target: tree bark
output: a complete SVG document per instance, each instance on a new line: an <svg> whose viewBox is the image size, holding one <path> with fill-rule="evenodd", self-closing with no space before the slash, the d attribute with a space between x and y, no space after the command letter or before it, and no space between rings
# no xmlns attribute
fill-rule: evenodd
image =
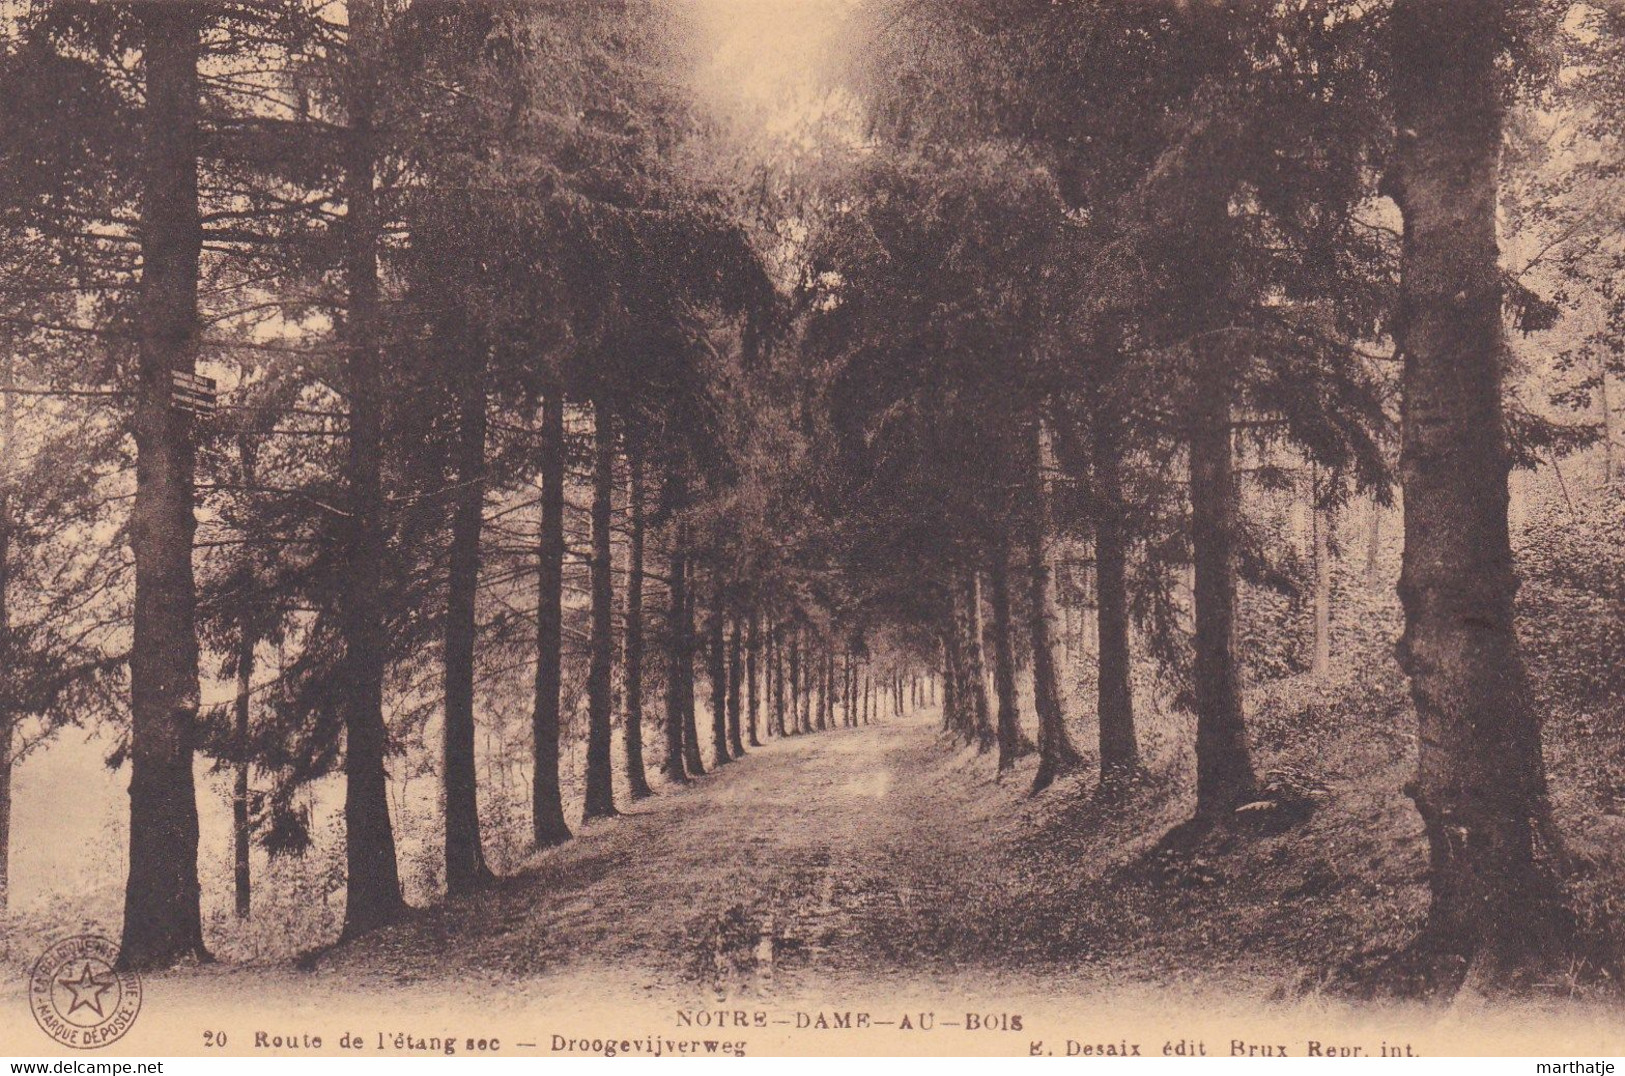
<svg viewBox="0 0 1625 1076"><path fill-rule="evenodd" d="M847 722L854 728L858 727L858 674L861 664L857 657L852 657L847 669Z"/></svg>
<svg viewBox="0 0 1625 1076"><path fill-rule="evenodd" d="M727 706L728 716L728 747L734 758L743 757L745 750L742 737L742 716L743 644L741 626L736 617L732 623L729 637L728 684Z"/></svg>
<svg viewBox="0 0 1625 1076"><path fill-rule="evenodd" d="M1401 306L1397 337L1404 358L1401 457L1405 535L1400 594L1406 617L1398 658L1408 678L1419 721L1418 772L1409 789L1423 820L1430 847L1431 941L1470 961L1468 984L1483 989L1515 989L1528 971L1567 967L1572 923L1559 880L1564 854L1551 817L1540 730L1514 623L1515 576L1508 529L1509 450L1503 424L1501 379L1507 359L1496 216L1505 88L1498 64L1506 5L1488 0L1447 5L1398 0L1392 15L1396 108L1402 139L1392 191L1402 211Z"/></svg>
<svg viewBox="0 0 1625 1076"><path fill-rule="evenodd" d="M714 761L713 765L718 766L731 762L728 726L728 673L725 605L720 572L712 570L712 608L708 619L707 636L708 675L711 691L712 742Z"/></svg>
<svg viewBox="0 0 1625 1076"><path fill-rule="evenodd" d="M811 683L811 704L809 718L811 731L826 731L826 713L829 701L828 686L826 679L826 652L823 644L820 640L809 653Z"/></svg>
<svg viewBox="0 0 1625 1076"><path fill-rule="evenodd" d="M482 854L478 809L475 749L474 678L480 548L485 495L486 401L486 356L482 347L475 346L462 369L454 371L458 416L458 438L455 471L457 484L451 529L444 652L445 676L443 766L446 883L449 894L465 893L493 879Z"/></svg>
<svg viewBox="0 0 1625 1076"><path fill-rule="evenodd" d="M1332 578L1332 568L1330 560L1330 531L1332 524L1332 512L1318 504L1318 489L1312 490L1311 523L1313 534L1314 574L1313 629L1311 675L1318 679L1326 677L1330 670L1331 652L1330 629Z"/></svg>
<svg viewBox="0 0 1625 1076"><path fill-rule="evenodd" d="M831 697L831 687L828 675L828 650L821 644L814 653L815 665L814 675L817 691L813 720L815 729L819 731L827 731Z"/></svg>
<svg viewBox="0 0 1625 1076"><path fill-rule="evenodd" d="M824 712L824 728L835 728L835 709L840 701L840 689L835 682L835 650L824 650L824 687L825 691Z"/></svg>
<svg viewBox="0 0 1625 1076"><path fill-rule="evenodd" d="M747 725L748 743L753 749L762 746L758 732L760 713L759 675L760 637L760 613L753 605L749 616L745 659L748 721Z"/></svg>
<svg viewBox="0 0 1625 1076"><path fill-rule="evenodd" d="M788 647L787 672L789 684L790 730L793 734L801 732L799 719L802 684L801 660L799 632L792 628Z"/></svg>
<svg viewBox="0 0 1625 1076"><path fill-rule="evenodd" d="M963 652L965 632L962 626L962 589L956 581L949 587L947 624L941 634L943 657L943 728L968 742L974 734L963 687L965 682Z"/></svg>
<svg viewBox="0 0 1625 1076"><path fill-rule="evenodd" d="M1010 550L1006 539L1001 537L997 544L990 570L990 603L993 615L994 667L995 690L997 698L997 719L996 734L998 749L997 768L1001 771L1011 768L1023 752L1023 738L1016 690L1011 620L1009 577Z"/></svg>
<svg viewBox="0 0 1625 1076"><path fill-rule="evenodd" d="M867 660L861 660L854 665L854 680L853 684L854 702L854 724L859 725L865 723L864 699L864 678L868 669Z"/></svg>
<svg viewBox="0 0 1625 1076"><path fill-rule="evenodd" d="M785 679L786 673L783 634L783 626L779 625L771 632L773 683L773 733L781 738L786 735L785 710Z"/></svg>
<svg viewBox="0 0 1625 1076"><path fill-rule="evenodd" d="M682 672L684 665L690 661L689 646L685 621L687 607L686 526L680 525L668 566L668 583L666 698L664 771L668 780L676 784L686 783L689 779L685 766L684 742L685 738L683 697L685 682Z"/></svg>
<svg viewBox="0 0 1625 1076"><path fill-rule="evenodd" d="M762 648L761 652L763 687L762 705L764 722L763 735L764 740L775 734L775 696L779 691L779 682L781 673L779 649L777 641L777 630L773 623L771 609L766 613L766 623L762 630Z"/></svg>
<svg viewBox="0 0 1625 1076"><path fill-rule="evenodd" d="M843 656L841 675L841 697L842 723L844 727L852 727L856 725L852 706L853 698L853 661L851 652L847 651Z"/></svg>
<svg viewBox="0 0 1625 1076"><path fill-rule="evenodd" d="M1097 427L1092 448L1095 477L1102 508L1095 523L1097 703L1101 782L1108 783L1137 773L1140 765L1132 697L1127 588L1127 552L1123 526L1124 510L1121 483L1120 431L1114 412L1104 409L1097 413Z"/></svg>
<svg viewBox="0 0 1625 1076"><path fill-rule="evenodd" d="M630 527L624 646L625 756L631 796L634 801L653 795L647 780L643 742L643 690L642 677L644 641L643 605L645 524L643 498L643 465L640 451L635 444L629 444L628 454Z"/></svg>
<svg viewBox="0 0 1625 1076"><path fill-rule="evenodd" d="M979 750L986 752L996 741L990 703L988 696L980 572L972 569L964 577L965 639L965 674L974 734Z"/></svg>
<svg viewBox="0 0 1625 1076"><path fill-rule="evenodd" d="M809 735L813 730L814 674L814 664L815 654L808 633L804 630L801 634L801 705L798 717L799 732Z"/></svg>
<svg viewBox="0 0 1625 1076"><path fill-rule="evenodd" d="M1197 815L1208 820L1224 815L1253 797L1255 782L1248 749L1235 646L1236 604L1235 551L1238 505L1232 454L1230 408L1226 392L1204 388L1190 442L1189 483L1194 574L1195 620L1194 690L1197 710ZM1203 356L1209 364L1219 362L1218 356Z"/></svg>
<svg viewBox="0 0 1625 1076"><path fill-rule="evenodd" d="M684 761L689 773L695 777L706 773L702 760L696 714L696 689L694 671L696 636L694 628L697 589L696 568L692 558L684 558L689 579L685 588L685 600L681 617L682 633L685 641L683 661L679 670L682 685L681 702L683 710L683 743ZM689 532L686 523L681 530L682 540L687 543Z"/></svg>
<svg viewBox="0 0 1625 1076"><path fill-rule="evenodd" d="M589 819L616 816L613 788L612 743L614 634L613 630L612 531L615 443L612 410L603 398L594 401L594 455L591 524L589 669L587 678L588 718L584 817Z"/></svg>
<svg viewBox="0 0 1625 1076"><path fill-rule="evenodd" d="M836 728L836 710L841 706L846 688L844 677L837 683L836 671L838 667L835 663L833 653L826 655L830 696L829 700L828 723L829 728ZM848 723L843 719L843 724Z"/></svg>
<svg viewBox="0 0 1625 1076"><path fill-rule="evenodd" d="M1083 761L1066 728L1055 654L1056 619L1048 537L1052 523L1047 473L1053 463L1043 422L1033 423L1033 508L1022 517L1026 527L1026 551L1028 563L1029 636L1033 659L1034 702L1038 721L1039 764L1031 791L1043 791L1058 777L1081 766ZM917 698L917 679L913 686Z"/></svg>
<svg viewBox="0 0 1625 1076"><path fill-rule="evenodd" d="M193 764L199 683L192 556L195 459L189 414L171 406L173 372L193 372L200 337L197 304L201 233L197 174L200 8L192 3L148 5L139 10L145 34L146 108L144 118L145 194L141 232L142 274L137 298L139 383L135 412L136 495L130 529L136 576L131 660L131 760L129 856L120 962L122 968L140 970L209 958L202 939L197 858L199 831Z"/></svg>
<svg viewBox="0 0 1625 1076"><path fill-rule="evenodd" d="M374 185L378 152L375 122L382 13L378 0L351 0L349 25L351 58L346 102L350 115L344 154L345 228L345 272L348 294L345 329L350 413L349 459L350 541L341 581L348 694L346 712L346 792L347 898L343 936L350 939L396 919L404 909L388 802L388 778L385 764L388 736L383 714L383 684L387 659L382 602L382 568L387 552L383 528L381 319L378 247L384 226Z"/></svg>
<svg viewBox="0 0 1625 1076"><path fill-rule="evenodd" d="M249 775L248 749L251 709L251 685L255 664L255 643L253 634L245 615L239 625L233 746L238 758L234 763L233 802L234 911L239 920L250 918L252 905L250 850L251 827L249 805Z"/></svg>
<svg viewBox="0 0 1625 1076"><path fill-rule="evenodd" d="M537 667L533 719L533 839L536 847L547 847L570 839L571 834L563 812L560 778L563 566L565 547L563 510L565 473L564 402L562 386L554 384L543 400L542 415L540 476L542 481L540 533L538 551Z"/></svg>

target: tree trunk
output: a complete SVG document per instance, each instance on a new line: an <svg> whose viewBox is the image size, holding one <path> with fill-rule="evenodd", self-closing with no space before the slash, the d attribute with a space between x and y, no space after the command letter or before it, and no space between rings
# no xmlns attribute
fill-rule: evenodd
<svg viewBox="0 0 1625 1076"><path fill-rule="evenodd" d="M1398 343L1404 356L1401 463L1405 540L1400 587L1406 625L1398 652L1419 718L1418 774L1409 789L1423 819L1431 851L1431 936L1436 945L1470 959L1469 983L1477 989L1520 986L1524 971L1567 968L1572 923L1558 880L1564 853L1552 822L1540 738L1541 716L1534 706L1513 620L1516 585L1507 521L1509 453L1503 425L1501 379L1506 360L1496 218L1504 91L1498 64L1505 5L1487 0L1448 5L1398 0L1392 16L1396 106L1402 137L1394 193L1404 218Z"/></svg>
<svg viewBox="0 0 1625 1076"><path fill-rule="evenodd" d="M994 675L997 700L997 719L998 769L1002 771L1011 768L1022 753L1022 735L1016 688L1012 640L1009 583L1009 564L1010 552L1006 540L1001 537L995 550L990 572L991 597L990 602L993 615Z"/></svg>
<svg viewBox="0 0 1625 1076"><path fill-rule="evenodd" d="M715 767L731 762L728 727L728 676L726 618L720 571L712 570L712 609L708 618L707 635L708 676L711 689L712 744Z"/></svg>
<svg viewBox="0 0 1625 1076"><path fill-rule="evenodd" d="M742 630L736 617L731 624L728 648L728 691L727 700L728 722L728 747L734 757L742 757L745 751L742 736L742 684L744 672L742 664L743 652Z"/></svg>
<svg viewBox="0 0 1625 1076"><path fill-rule="evenodd" d="M197 857L199 834L193 763L199 684L192 549L194 531L194 455L189 414L171 406L172 374L194 370L199 334L197 299L201 234L197 180L199 9L191 3L144 6L139 12L145 31L146 104L144 126L146 185L141 232L142 273L137 301L139 385L133 424L137 454L136 495L130 530L136 577L131 658L131 761L129 855L120 966L138 970L168 966L185 959L208 960L202 937Z"/></svg>
<svg viewBox="0 0 1625 1076"><path fill-rule="evenodd" d="M782 739L786 734L785 710L786 704L785 680L786 676L783 631L781 624L771 632L772 646L773 689L773 732Z"/></svg>
<svg viewBox="0 0 1625 1076"><path fill-rule="evenodd" d="M814 731L822 731L826 729L825 716L828 699L828 692L825 677L825 653L821 643L811 648L808 657L810 665L809 670L811 681L809 696L809 730Z"/></svg>
<svg viewBox="0 0 1625 1076"><path fill-rule="evenodd" d="M943 657L943 700L942 717L944 730L955 734L968 742L973 734L966 697L963 688L965 682L963 648L966 633L963 628L962 589L956 581L949 586L947 623L941 634Z"/></svg>
<svg viewBox="0 0 1625 1076"><path fill-rule="evenodd" d="M825 698L824 707L824 720L826 728L835 728L835 706L840 699L840 689L835 682L835 650L824 650L824 685L829 693Z"/></svg>
<svg viewBox="0 0 1625 1076"><path fill-rule="evenodd" d="M829 689L825 673L826 669L826 657L822 645L811 654L814 666L812 675L816 692L813 702L812 724L815 730L823 732L826 728L826 715L829 703Z"/></svg>
<svg viewBox="0 0 1625 1076"><path fill-rule="evenodd" d="M560 773L563 565L565 550L563 510L565 473L564 404L562 386L554 385L543 400L540 467L542 486L538 556L537 665L533 721L533 838L537 847L547 847L568 840L572 836L563 814Z"/></svg>
<svg viewBox="0 0 1625 1076"><path fill-rule="evenodd" d="M988 697L980 573L973 569L966 574L964 582L966 685L974 734L979 750L985 751L994 745L995 739L990 702Z"/></svg>
<svg viewBox="0 0 1625 1076"><path fill-rule="evenodd" d="M792 628L790 634L786 670L787 677L789 734L796 735L801 732L800 719L804 674L802 663L801 639L799 629Z"/></svg>
<svg viewBox="0 0 1625 1076"><path fill-rule="evenodd" d="M766 625L762 631L761 644L762 705L764 722L763 740L775 734L775 694L779 691L780 665L777 631L772 622L772 613L769 609Z"/></svg>
<svg viewBox="0 0 1625 1076"><path fill-rule="evenodd" d="M851 689L852 703L852 722L855 728L863 723L863 698L862 689L863 677L866 664L863 659L856 659L853 664Z"/></svg>
<svg viewBox="0 0 1625 1076"><path fill-rule="evenodd" d="M1039 764L1032 788L1033 793L1047 788L1056 777L1081 766L1083 761L1066 728L1055 654L1056 621L1048 538L1051 525L1050 492L1047 473L1053 465L1043 421L1033 425L1033 508L1025 514L1029 593L1029 636L1033 659L1034 702L1038 721Z"/></svg>
<svg viewBox="0 0 1625 1076"><path fill-rule="evenodd" d="M826 652L826 680L829 690L829 700L826 707L827 726L832 729L836 727L836 712L839 699L839 688L836 678L836 660L833 650Z"/></svg>
<svg viewBox="0 0 1625 1076"><path fill-rule="evenodd" d="M1137 773L1140 765L1132 697L1127 588L1127 552L1123 525L1124 511L1120 475L1121 457L1120 432L1114 412L1104 409L1097 413L1097 427L1093 449L1093 464L1102 508L1095 523L1097 705L1101 782L1109 783Z"/></svg>
<svg viewBox="0 0 1625 1076"><path fill-rule="evenodd" d="M1313 534L1314 576L1313 629L1311 675L1319 680L1329 675L1331 654L1330 631L1330 614L1332 583L1332 568L1330 560L1330 531L1332 524L1331 510L1320 506L1317 487L1312 490L1311 523Z"/></svg>
<svg viewBox="0 0 1625 1076"><path fill-rule="evenodd" d="M753 606L749 615L745 659L747 700L747 730L749 747L756 748L762 746L759 738L758 729L760 713L759 677L760 621L759 611Z"/></svg>
<svg viewBox="0 0 1625 1076"><path fill-rule="evenodd" d="M348 294L345 326L350 418L348 473L350 542L340 584L346 656L346 790L347 898L343 936L349 939L396 919L404 908L388 801L388 775L384 764L389 740L383 714L383 684L386 662L381 572L387 552L383 528L381 320L378 251L383 225L374 184L378 150L374 124L381 31L379 0L351 0L349 25L351 53L346 103L350 114L344 157L345 229L345 272Z"/></svg>
<svg viewBox="0 0 1625 1076"><path fill-rule="evenodd" d="M1226 814L1252 797L1256 786L1248 750L1235 644L1236 606L1235 550L1238 506L1232 454L1230 410L1226 392L1205 389L1190 441L1190 491L1195 603L1195 648L1193 675L1197 714L1197 815L1209 820ZM1219 362L1219 356L1203 356L1208 363Z"/></svg>
<svg viewBox="0 0 1625 1076"><path fill-rule="evenodd" d="M663 769L668 780L676 784L686 783L689 779L685 768L683 695L686 684L681 670L690 659L685 621L687 607L686 584L686 525L680 525L668 567L668 591L666 676L665 756Z"/></svg>
<svg viewBox="0 0 1625 1076"><path fill-rule="evenodd" d="M801 661L799 633L792 628L788 645L787 671L788 679L790 718L790 733L800 733L799 720L801 684Z"/></svg>
<svg viewBox="0 0 1625 1076"><path fill-rule="evenodd" d="M453 371L458 399L458 439L455 469L457 483L451 531L444 652L445 667L443 769L446 886L449 894L464 893L492 879L482 853L475 753L474 676L480 548L485 495L486 399L486 351L476 343L463 369Z"/></svg>
<svg viewBox="0 0 1625 1076"><path fill-rule="evenodd" d="M843 727L852 727L856 725L852 709L853 691L852 681L853 675L853 662L851 652L847 651L843 656L841 674L841 699L842 721Z"/></svg>
<svg viewBox="0 0 1625 1076"><path fill-rule="evenodd" d="M694 666L696 647L694 624L698 588L694 561L690 558L684 561L689 578L685 588L685 600L681 617L682 634L685 641L683 661L679 670L682 687L681 702L683 710L683 748L685 765L691 775L698 776L706 773L702 758L697 723ZM683 542L687 542L689 533L686 523L681 532Z"/></svg>
<svg viewBox="0 0 1625 1076"><path fill-rule="evenodd" d="M801 635L801 705L798 718L799 731L804 734L810 734L813 729L814 677L814 651L807 633L803 631Z"/></svg>
<svg viewBox="0 0 1625 1076"><path fill-rule="evenodd" d="M250 918L252 905L250 850L251 827L249 805L249 772L248 751L251 709L251 685L255 664L255 643L253 634L245 616L239 627L233 745L238 760L234 763L233 818L234 910L239 919Z"/></svg>
<svg viewBox="0 0 1625 1076"><path fill-rule="evenodd" d="M630 527L624 646L625 756L631 796L634 801L649 797L653 793L647 781L643 743L643 717L642 674L644 639L643 611L644 549L643 462L636 445L631 444L628 450Z"/></svg>
<svg viewBox="0 0 1625 1076"><path fill-rule="evenodd" d="M588 717L584 818L614 817L612 747L613 685L613 623L612 530L615 445L612 409L602 398L594 401L594 444L593 497L591 506L590 615L589 666L587 679Z"/></svg>
<svg viewBox="0 0 1625 1076"><path fill-rule="evenodd" d="M847 724L854 728L858 727L858 669L861 665L857 658L851 658L847 670Z"/></svg>
<svg viewBox="0 0 1625 1076"><path fill-rule="evenodd" d="M809 638L803 658L803 674L805 682L806 716L804 731L810 733L819 728L818 720L821 714L820 694L822 687L822 660L815 644Z"/></svg>

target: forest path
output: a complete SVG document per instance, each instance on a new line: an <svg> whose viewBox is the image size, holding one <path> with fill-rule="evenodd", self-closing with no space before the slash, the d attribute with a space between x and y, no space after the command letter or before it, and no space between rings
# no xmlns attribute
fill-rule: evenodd
<svg viewBox="0 0 1625 1076"><path fill-rule="evenodd" d="M624 816L583 826L575 841L534 855L528 869L488 892L414 913L411 921L323 957L322 969L376 973L400 983L451 979L520 980L557 974L595 978L594 967L622 982L640 981L650 988L697 988L722 998L781 990L847 971L871 976L886 966L917 978L922 964L951 959L957 916L971 914L970 887L987 883L994 838L983 818L968 817L964 775L946 773L935 722L876 725L777 739L683 788L666 787L651 799L623 806Z"/></svg>
<svg viewBox="0 0 1625 1076"><path fill-rule="evenodd" d="M1360 1023L1372 1019L1315 990L1293 991L1378 930L1405 939L1425 908L1425 888L1412 877L1401 895L1381 889L1421 863L1420 835L1400 796L1352 797L1285 834L1232 834L1206 853L1215 884L1156 883L1136 864L1190 808L1175 782L1152 783L1127 804L1106 810L1091 797L1092 775L1083 772L1044 797L1028 798L1033 758L997 781L993 757L944 741L930 711L882 724L778 739L682 788L665 787L618 818L587 824L570 843L533 854L525 868L483 892L412 911L402 923L300 960L181 969L148 978L145 1006L180 1025L230 1034L363 1033L374 1050L384 1035L497 1035L513 1046L542 1048L561 1034L637 1036L685 1030L750 1034L755 1049L839 1013L865 1012L877 1022L933 1012L942 1028L970 1030L971 1014L1022 1013L1026 1023L975 1047L1022 1051L1033 1028L1105 1042L1138 1022L1162 1036L1228 1042L1236 1027L1298 1028L1304 1020ZM1364 1041L1432 1025L1439 1013L1383 1008ZM1325 877L1325 864L1378 862L1371 880ZM830 1030L828 1049L869 1050L874 1042ZM1372 761L1394 788L1405 758ZM1599 1029L1618 1024L1612 1009L1596 1016ZM1381 819L1399 811L1410 830ZM1380 785L1363 774L1351 787Z"/></svg>
<svg viewBox="0 0 1625 1076"><path fill-rule="evenodd" d="M403 921L350 943L314 952L303 960L183 968L148 978L148 1000L171 1019L241 1035L250 1028L218 1025L218 1015L235 1010L262 1013L255 1027L302 1029L444 1032L436 1026L397 1027L404 1013L429 1013L470 1033L508 1034L546 1012L555 1023L592 1029L606 1014L717 1011L783 1014L833 1005L870 1007L1004 1005L1011 996L1054 998L1059 988L1090 995L1101 987L1100 966L1078 954L1033 965L1011 946L1012 934L1049 936L1024 910L1030 895L1008 850L1022 827L1030 765L997 782L991 756L944 743L934 709L879 724L776 739L683 787L660 786L650 800L622 804L623 816L583 825L567 844L533 853L523 868L482 892L411 911Z"/></svg>

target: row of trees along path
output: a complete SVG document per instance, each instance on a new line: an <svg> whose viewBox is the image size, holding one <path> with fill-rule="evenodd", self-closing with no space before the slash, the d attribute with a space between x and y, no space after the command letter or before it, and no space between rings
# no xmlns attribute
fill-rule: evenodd
<svg viewBox="0 0 1625 1076"><path fill-rule="evenodd" d="M1529 150L1504 168L1509 116L1535 99L1606 155L1618 151L1620 14L1501 0L1245 6L870 0L826 17L845 60L809 89L791 137L706 81L714 19L657 4L174 2L137 5L44 3L6 10L0 81L11 119L0 138L4 483L0 490L0 865L9 839L11 766L87 713L113 729L131 795L121 963L141 970L205 959L194 763L200 754L232 772L236 913L251 915L253 846L295 856L319 840L302 789L341 781L346 941L393 922L407 908L390 799L394 758L429 757L442 791L443 890L456 895L489 885L492 797L482 725L528 743L528 842L539 849L571 839L564 751L584 739L586 820L726 764L763 742L940 704L944 732L992 753L1000 774L1036 751L1035 794L1075 789L1089 764L1108 790L1140 776L1142 670L1195 715L1195 822L1207 830L1260 797L1242 694L1247 587L1272 580L1267 529L1246 489L1287 490L1313 517L1314 676L1330 665L1331 522L1359 497L1379 508L1403 491L1400 673L1408 678L1421 748L1410 792L1427 831L1432 905L1418 946L1487 985L1566 962L1574 944L1534 702L1515 627L1506 486L1513 462L1575 449L1596 433L1507 403L1508 316L1527 334L1620 300L1606 285L1618 242L1569 210L1578 188ZM1087 613L1096 743L1081 743L1065 709ZM1499 200L1546 246L1517 276L1500 263ZM1613 480L1608 366L1562 391L1575 408L1599 393ZM1608 317L1568 357L1611 354ZM1028 682L1036 736L1020 719Z"/></svg>

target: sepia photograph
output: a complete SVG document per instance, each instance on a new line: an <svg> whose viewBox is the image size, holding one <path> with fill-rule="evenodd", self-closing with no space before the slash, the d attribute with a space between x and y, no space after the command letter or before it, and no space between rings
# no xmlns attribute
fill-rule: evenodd
<svg viewBox="0 0 1625 1076"><path fill-rule="evenodd" d="M0 1052L20 1058L788 1057L1539 1058L1551 1073L1625 1054L1625 10L1623 0L0 0Z"/></svg>

